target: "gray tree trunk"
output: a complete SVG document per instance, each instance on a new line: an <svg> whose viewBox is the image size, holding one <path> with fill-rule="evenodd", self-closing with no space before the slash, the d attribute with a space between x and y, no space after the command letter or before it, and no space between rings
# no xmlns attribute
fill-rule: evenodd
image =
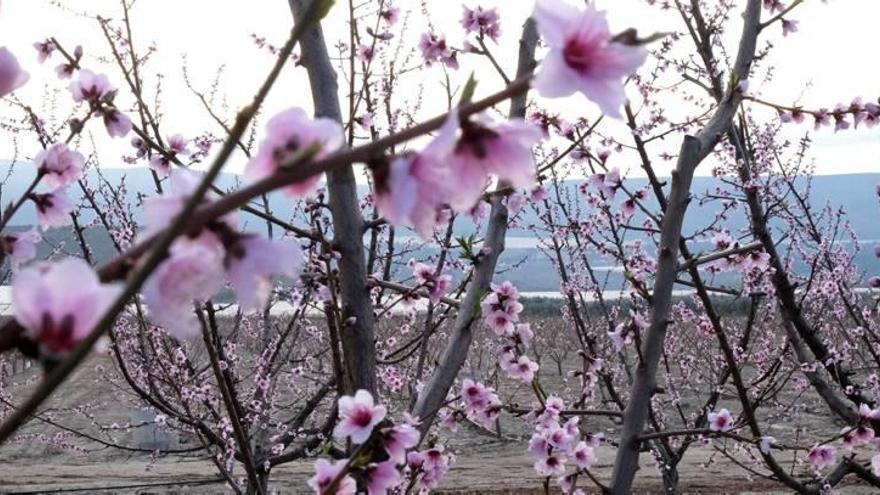
<svg viewBox="0 0 880 495"><path fill-rule="evenodd" d="M345 363L345 389L351 392L360 388L375 392L375 374L374 317L367 281L363 238L364 222L358 204L355 176L351 165L337 168L327 174L327 185L334 228L334 248L340 252L339 271L343 320L340 324L342 346ZM316 116L331 118L341 123L342 115L338 94L337 75L331 63L320 24L316 24L301 38L302 62L308 73ZM305 13L311 0L289 0L289 5L296 21Z"/></svg>
<svg viewBox="0 0 880 495"><path fill-rule="evenodd" d="M448 393L467 357L469 348L473 339L473 324L478 315L479 303L489 289L493 278L498 259L505 248L505 241L508 219L508 213L500 195L494 195L493 199L484 244L489 250L488 254L481 259L474 269L474 276L461 305L448 343L436 368L426 384L413 409L413 414L422 420L421 428L423 435L429 428L434 417L444 402ZM534 53L539 38L534 22L530 19L525 22L520 42L517 72L517 77L530 73L535 66ZM527 93L523 93L511 99L510 117L524 117L526 112ZM499 184L499 188L505 188L505 184Z"/></svg>

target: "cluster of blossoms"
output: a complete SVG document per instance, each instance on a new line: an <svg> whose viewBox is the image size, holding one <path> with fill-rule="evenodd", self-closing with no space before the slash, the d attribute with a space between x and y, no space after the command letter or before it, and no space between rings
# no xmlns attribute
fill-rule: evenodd
<svg viewBox="0 0 880 495"><path fill-rule="evenodd" d="M508 281L498 284L492 284L491 291L481 303L481 309L484 322L497 335L503 338L504 342L499 349L499 363L501 368L512 378L528 384L532 382L539 368L538 364L525 355L525 347L529 345L534 335L529 324L518 322L524 306L518 302L519 294L515 286Z"/></svg>
<svg viewBox="0 0 880 495"><path fill-rule="evenodd" d="M268 239L255 234L239 233L233 216L228 216L209 223L202 231L176 239L169 250L169 255L148 278L143 289L144 298L151 311L151 319L180 338L190 337L198 330L199 325L193 312L193 302L204 302L223 287L228 276L242 311L260 310L267 302L271 292L273 276L296 277L304 262L301 250L295 242L284 239ZM144 204L148 235L160 232L177 216L201 181L202 175L179 167L170 174L170 186L164 195L147 199Z"/></svg>
<svg viewBox="0 0 880 495"><path fill-rule="evenodd" d="M45 228L65 226L71 223L70 215L74 207L66 191L66 187L82 179L85 158L77 151L69 149L66 143L60 142L51 145L35 156L34 161L42 183L49 187L49 191L40 193L31 191L28 197L35 205L38 222ZM59 77L66 79L71 78L78 68L78 78L71 82L68 89L74 102L78 104L86 103L90 112L84 120L72 119L70 125L74 134L81 131L86 120L94 116L101 117L110 137L124 137L132 130L131 120L114 106L116 91L106 75L95 73L87 69L79 69L79 63L82 57L82 49L78 46L74 53L74 58L59 66L56 71ZM48 59L56 49L53 41L46 41L34 45L38 53L38 59L41 63Z"/></svg>
<svg viewBox="0 0 880 495"><path fill-rule="evenodd" d="M574 416L563 422L562 414L565 409L564 401L557 396L550 396L544 402L543 406L531 412L529 416L536 429L529 442L529 451L535 458L534 469L543 476L555 477L561 489L566 493L584 493L574 488L578 474L589 469L597 460L595 450L600 444L603 438L602 434L589 434L581 436L580 417ZM566 463L570 460L578 470L566 476Z"/></svg>
<svg viewBox="0 0 880 495"><path fill-rule="evenodd" d="M413 275L419 287L427 288L428 299L434 304L438 303L448 290L452 280L451 275L438 275L435 268L423 263L417 263L412 261L413 271Z"/></svg>
<svg viewBox="0 0 880 495"><path fill-rule="evenodd" d="M481 301L481 311L484 322L497 336L512 337L516 334L520 314L524 309L522 304L518 301L519 293L516 287L508 281L498 284L491 284L491 292Z"/></svg>
<svg viewBox="0 0 880 495"><path fill-rule="evenodd" d="M175 134L168 137L163 152L154 154L149 161L149 168L156 172L157 176L161 178L168 177L172 169L171 164L194 153L188 147L188 142L185 137L180 134ZM137 158L145 157L148 152L148 147L144 141L138 137L132 139L131 144L135 149Z"/></svg>
<svg viewBox="0 0 880 495"><path fill-rule="evenodd" d="M622 186L622 181L619 169L615 167L603 173L592 174L586 181L579 186L579 192L585 196L588 206L594 207L611 202L614 198L618 189Z"/></svg>
<svg viewBox="0 0 880 495"><path fill-rule="evenodd" d="M763 272L767 270L770 260L769 254L762 250L755 249L744 253L737 253L715 260L704 265L706 270L711 273L725 272L737 269L746 272ZM711 241L716 251L724 251L739 248L739 243L726 231L720 231L714 234Z"/></svg>
<svg viewBox="0 0 880 495"><path fill-rule="evenodd" d="M880 443L871 424L880 420L880 409L873 409L865 404L861 404L858 411L859 421L856 426L849 426L842 429L840 437L841 447L848 452L852 452L854 448L866 445L873 444L875 448L880 449ZM827 443L814 445L807 453L807 461L817 470L833 466L837 459L837 448ZM880 454L876 454L872 458L871 464L876 475L880 471Z"/></svg>
<svg viewBox="0 0 880 495"><path fill-rule="evenodd" d="M834 125L835 132L850 129L857 129L863 124L868 128L872 128L880 122L880 99L876 102L866 102L861 98L856 98L849 104L837 104L833 110L825 108L814 110L806 110L802 108L787 108L777 107L780 121L784 123L794 123L799 124L805 122L808 116L812 117L815 130Z"/></svg>
<svg viewBox="0 0 880 495"><path fill-rule="evenodd" d="M466 417L472 421L488 429L492 428L502 409L502 404L494 389L483 384L469 379L463 379L461 389L461 397ZM447 423L453 420L447 418Z"/></svg>
<svg viewBox="0 0 880 495"><path fill-rule="evenodd" d="M391 162L374 165L374 175L376 179L375 202L383 216L393 224L413 226L420 236L429 238L442 216L437 213L448 207L455 211L467 213L477 204L491 175L510 182L514 187L529 188L534 185L534 162L531 149L541 138L540 130L520 119L499 122L485 114L461 122L457 111L452 111L438 135L421 153L409 153L394 158Z"/></svg>
<svg viewBox="0 0 880 495"><path fill-rule="evenodd" d="M501 33L500 24L500 18L497 9L485 9L480 6L472 9L463 5L463 16L460 22L467 34L475 34L481 37L487 37L493 40L497 40Z"/></svg>
<svg viewBox="0 0 880 495"><path fill-rule="evenodd" d="M376 184L375 200L380 212L393 224L413 226L420 236L429 237L442 216L437 213L448 207L457 212L470 212L478 202L492 175L516 188L529 189L534 186L534 160L530 149L545 136L541 129L521 119L498 122L485 114L461 122L457 111L452 111L438 135L422 152L405 154L372 166ZM579 9L561 0L539 0L532 15L550 49L537 72L533 85L541 96L553 98L564 97L580 92L599 105L605 114L618 118L625 99L624 81L643 63L647 55L646 48L611 35L604 13L591 6ZM458 66L454 50L450 49L441 35L424 34L419 45L427 63L441 61L447 65ZM492 10L466 10L464 23L468 29L489 33L495 32L495 16Z"/></svg>
<svg viewBox="0 0 880 495"><path fill-rule="evenodd" d="M338 403L339 420L333 432L334 438L341 441L349 440L358 446L358 456L333 462L325 459L319 459L315 464L315 475L309 479L308 484L317 494L353 494L357 492L357 484L352 475L357 475L364 481L368 495L384 495L402 482L401 469L411 469L412 465L436 462L434 456L419 452L407 452L418 445L420 435L415 426L419 422L407 416L398 424L392 424L387 418L386 406L376 404L371 394L364 390L359 390L352 396L342 396ZM438 474L436 479L428 482L434 485L439 478ZM422 459L417 462L418 455Z"/></svg>
<svg viewBox="0 0 880 495"><path fill-rule="evenodd" d="M436 63L440 63L452 69L459 69L458 55L458 51L448 46L447 42L444 36L436 33L423 33L419 42L419 48L426 65L430 66Z"/></svg>
<svg viewBox="0 0 880 495"><path fill-rule="evenodd" d="M25 335L36 343L45 359L57 359L73 349L92 329L120 293L120 287L101 283L96 273L81 259L67 258L53 263L43 262L20 269L13 280L13 309L16 319L25 330ZM49 145L34 157L37 178L25 196L35 205L37 220L43 229L71 224L74 205L67 194L67 187L83 178L85 162L83 155L69 147L65 141ZM131 129L131 120L113 106L115 91L106 76L96 74L86 69L80 69L77 79L68 86L74 103L85 103L90 107L87 118L101 116L110 137L124 137ZM3 250L17 268L34 258L40 237L34 230L17 234L5 234L2 239ZM0 48L0 97L22 86L29 79L13 55L4 48ZM57 68L56 72L61 79L71 78L79 67L83 49L77 47L73 58ZM35 44L40 64L45 61L57 50L54 42L47 41ZM74 119L71 123L72 134L80 133L85 121ZM45 185L46 191L38 192L36 187ZM72 292L69 287L78 287Z"/></svg>
<svg viewBox="0 0 880 495"><path fill-rule="evenodd" d="M636 336L639 332L648 328L649 322L645 316L641 313L636 311L630 311L630 317L625 321L616 325L614 330L607 332L616 351L621 351L627 345L631 344Z"/></svg>

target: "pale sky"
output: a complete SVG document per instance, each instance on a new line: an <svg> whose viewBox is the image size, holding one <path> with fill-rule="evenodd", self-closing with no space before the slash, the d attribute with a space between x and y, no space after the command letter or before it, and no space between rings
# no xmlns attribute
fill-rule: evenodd
<svg viewBox="0 0 880 495"><path fill-rule="evenodd" d="M208 91L219 66L226 65L220 88L229 106L217 109L230 118L235 108L247 103L274 61L273 55L256 47L250 36L255 32L278 46L286 39L292 21L286 0L138 0L132 11L135 43L141 50L153 42L158 50L146 72L146 86L152 94L159 73L163 75L164 134L179 132L190 138L205 128L218 131L183 81L182 72L185 56L192 81L202 90ZM870 62L869 48L875 44L876 20L880 14L879 0L838 0L825 4L817 0L809 0L790 16L800 22L800 31L784 39L777 25L761 38L776 45L772 60L777 69L770 84L750 88L768 100L788 105L798 99L805 107L832 107L838 102L849 102L855 95L874 101L880 94L880 66ZM67 83L56 79L53 70L60 58L38 65L32 43L52 35L69 49L82 43L86 54L83 66L107 73L119 88L124 83L117 67L102 60L110 52L95 20L79 16L78 9L112 18L122 16L118 0L3 0L0 12L0 43L14 52L33 79L15 95L48 116L51 106L41 103L46 88L65 88ZM513 73L519 28L532 9L533 0L426 0L433 23L442 29L451 45L461 46L465 35L458 23L462 5L500 6L503 34L494 50L509 73ZM880 172L880 129L836 133L827 128L813 134L813 154L820 173ZM599 7L608 10L613 31L635 26L643 33L683 29L678 14L647 7L639 0L597 0ZM291 106L311 107L303 69L289 65L267 101L266 115ZM420 84L424 85L423 119L445 110L445 90L441 87L442 69L434 67L407 73L405 88L412 88L413 99ZM461 71L450 73L454 84L462 84L473 69L481 82L477 97L499 89L502 83L482 58L463 56ZM101 166L120 166L119 156L128 150L127 139L110 142L99 125L92 126ZM338 0L324 26L331 49L338 39L347 39L347 0ZM542 103L546 108L574 116L597 117L596 108L579 98ZM397 6L410 11L408 42L415 43L426 27L418 0L396 0ZM785 130L794 140L812 127L804 125ZM7 137L0 140L5 149L0 158L11 157L14 152ZM0 115L18 117L21 111L2 104ZM21 152L26 157L35 149L32 143L22 143ZM735 18L730 36L739 36L740 21ZM239 157L230 166L231 171L240 170L244 161ZM676 149L680 139L670 140L671 149ZM122 92L121 106L131 105ZM67 92L60 93L66 110ZM698 172L708 174L708 166ZM400 23L393 32L400 33Z"/></svg>

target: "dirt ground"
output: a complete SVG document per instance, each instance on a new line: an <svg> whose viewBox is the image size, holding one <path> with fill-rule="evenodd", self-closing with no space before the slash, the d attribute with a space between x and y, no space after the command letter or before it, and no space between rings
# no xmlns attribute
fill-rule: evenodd
<svg viewBox="0 0 880 495"><path fill-rule="evenodd" d="M147 454L122 452L102 447L92 442L70 439L68 448L60 448L45 441L46 436L55 434L58 430L44 423L30 422L15 441L0 448L0 493L18 494L45 493L200 494L229 493L223 482L218 480L214 465L202 458L170 456L153 459ZM496 493L543 493L542 481L532 468L533 459L526 449L526 430L514 427L522 422L509 417L502 439L463 428L446 442L448 449L456 454L456 460L437 493L460 494ZM97 425L123 424L129 420L127 393L105 385L94 371L96 365L113 366L108 360L97 359L81 368L50 402L48 409L80 406L86 414L50 416L69 427L88 431ZM713 455L712 444L694 444L679 466L681 489L684 493L784 493L778 484L750 476L720 455ZM309 493L306 482L312 473L312 462L300 462L277 467L273 470L270 487L278 494ZM637 475L636 493L659 493L662 488L661 479L649 454L642 454L642 472ZM613 447L601 446L598 452L599 461L593 470L596 477L605 482L610 478L614 452ZM839 430L839 426L832 424L820 407L801 417L819 431ZM38 373L35 369L15 375L15 388L31 386ZM843 484L836 493L857 494L875 493L870 488L855 484ZM777 425L769 432L778 438L787 437L786 425ZM600 424L594 424L597 429L606 429Z"/></svg>

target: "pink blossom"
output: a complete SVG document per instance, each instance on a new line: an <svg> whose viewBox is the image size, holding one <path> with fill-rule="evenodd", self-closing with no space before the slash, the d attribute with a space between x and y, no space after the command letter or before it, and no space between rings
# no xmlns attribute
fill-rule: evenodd
<svg viewBox="0 0 880 495"><path fill-rule="evenodd" d="M625 324L618 324L613 331L609 331L608 335L614 346L615 350L620 351L627 345L633 342L633 334Z"/></svg>
<svg viewBox="0 0 880 495"><path fill-rule="evenodd" d="M538 433L534 433L529 441L528 450L530 452L537 457L544 458L549 454L550 446L545 435Z"/></svg>
<svg viewBox="0 0 880 495"><path fill-rule="evenodd" d="M398 7L391 5L387 5L380 13L380 17L391 26L392 26L398 22L400 13L400 9Z"/></svg>
<svg viewBox="0 0 880 495"><path fill-rule="evenodd" d="M364 113L354 119L356 123L364 129L368 129L373 126L374 118L372 113Z"/></svg>
<svg viewBox="0 0 880 495"><path fill-rule="evenodd" d="M527 323L523 324L517 324L514 333L514 337L520 344L524 345L528 345L531 340L534 336L534 333L531 329L530 324Z"/></svg>
<svg viewBox="0 0 880 495"><path fill-rule="evenodd" d="M38 222L44 230L53 227L60 227L68 225L73 222L70 216L73 210L74 205L67 195L66 189L58 189L52 192L40 194L36 193L31 194L30 197L34 203Z"/></svg>
<svg viewBox="0 0 880 495"><path fill-rule="evenodd" d="M507 369L508 373L511 378L521 380L523 383L530 384L539 368L538 364L532 361L527 356L523 355L517 359L515 364Z"/></svg>
<svg viewBox="0 0 880 495"><path fill-rule="evenodd" d="M314 146L319 147L312 159L319 160L342 146L344 137L341 126L331 119L325 118L310 119L301 108L290 108L275 115L268 121L264 137L256 153L247 164L244 174L251 180L259 180L275 173L288 160L300 152ZM284 188L285 192L294 197L308 196L313 192L321 177L316 175Z"/></svg>
<svg viewBox="0 0 880 495"><path fill-rule="evenodd" d="M812 465L818 469L821 469L833 465L836 459L836 451L833 447L820 445L816 445L809 450L807 458Z"/></svg>
<svg viewBox="0 0 880 495"><path fill-rule="evenodd" d="M580 469L589 469L597 460L594 450L586 442L582 441L576 445L571 454L574 464Z"/></svg>
<svg viewBox="0 0 880 495"><path fill-rule="evenodd" d="M563 455L557 454L551 454L539 459L534 463L534 469L540 474L544 476L561 476L565 471L565 465L566 459Z"/></svg>
<svg viewBox="0 0 880 495"><path fill-rule="evenodd" d="M432 303L437 304L448 290L452 279L450 275L435 275L435 268L421 263L414 264L413 274L419 285L426 287L428 291L428 298Z"/></svg>
<svg viewBox="0 0 880 495"><path fill-rule="evenodd" d="M167 137L166 142L166 146L169 153L178 156L189 156L191 153L187 146L189 141L181 134L177 133Z"/></svg>
<svg viewBox="0 0 880 495"><path fill-rule="evenodd" d="M443 178L440 162L435 159L429 148L420 154L407 154L395 158L384 173L374 171L375 183L374 200L377 208L384 218L394 225L403 226L412 226L420 237L424 239L430 238L439 222L437 220L437 212L444 203L446 185Z"/></svg>
<svg viewBox="0 0 880 495"><path fill-rule="evenodd" d="M121 138L126 136L132 129L133 125L129 117L116 109L114 108L102 111L103 121L109 136Z"/></svg>
<svg viewBox="0 0 880 495"><path fill-rule="evenodd" d="M487 407L491 400L492 391L482 384L469 379L464 379L462 383L462 398L465 403L466 407L474 409L481 409Z"/></svg>
<svg viewBox="0 0 880 495"><path fill-rule="evenodd" d="M394 487L400 483L401 477L394 461L387 461L386 462L370 464L364 471L364 476L367 483L367 493L370 495L384 495L388 493L390 489Z"/></svg>
<svg viewBox="0 0 880 495"><path fill-rule="evenodd" d="M485 113L458 126L458 114L453 110L437 139L448 139L450 133L461 131L453 149L446 159L450 174L448 178L450 186L447 190L449 205L457 211L468 211L480 198L489 174L494 174L500 179L508 181L514 188L531 188L535 181L535 166L531 148L543 138L540 129L522 119L516 119L499 122L495 121Z"/></svg>
<svg viewBox="0 0 880 495"><path fill-rule="evenodd" d="M0 245L2 245L4 251L10 258L13 268L16 268L36 257L36 246L42 238L36 228L31 230L18 233L7 234L0 239Z"/></svg>
<svg viewBox="0 0 880 495"><path fill-rule="evenodd" d="M4 47L0 47L0 97L4 97L24 85L29 79L29 74L22 70L16 57L8 50Z"/></svg>
<svg viewBox="0 0 880 495"><path fill-rule="evenodd" d="M467 33L475 33L481 36L486 36L496 41L501 34L500 27L500 20L497 9L485 9L479 6L473 9L463 6L463 16L460 22Z"/></svg>
<svg viewBox="0 0 880 495"><path fill-rule="evenodd" d="M494 333L499 336L510 336L515 330L515 319L508 313L504 311L495 311L485 318L485 322Z"/></svg>
<svg viewBox="0 0 880 495"><path fill-rule="evenodd" d="M43 174L43 179L50 188L55 189L66 186L79 180L82 176L84 161L84 157L79 153L73 150L69 149L65 143L56 143L36 155L34 161L39 173Z"/></svg>
<svg viewBox="0 0 880 495"><path fill-rule="evenodd" d="M420 438L420 432L410 424L403 423L386 429L382 431L383 446L391 461L398 464L405 462L406 458L406 451L416 446Z"/></svg>
<svg viewBox="0 0 880 495"><path fill-rule="evenodd" d="M862 421L880 420L880 408L876 408L872 409L869 405L862 403L859 407L858 413Z"/></svg>
<svg viewBox="0 0 880 495"><path fill-rule="evenodd" d="M517 193L509 195L505 198L504 203L508 210L509 214L514 216L518 214L526 203L526 199L524 195Z"/></svg>
<svg viewBox="0 0 880 495"><path fill-rule="evenodd" d="M860 425L855 427L846 427L842 429L843 439L842 441L844 448L851 449L857 446L866 444L876 437L873 429L867 426Z"/></svg>
<svg viewBox="0 0 880 495"><path fill-rule="evenodd" d="M418 485L424 490L430 490L436 487L439 483L442 477L449 471L450 456L444 453L444 448L441 444L430 449L420 452L411 452L408 454L407 461L411 469L421 469L422 475Z"/></svg>
<svg viewBox="0 0 880 495"><path fill-rule="evenodd" d="M793 20L782 19L781 24L782 26L783 36L787 36L798 31L798 27L799 21Z"/></svg>
<svg viewBox="0 0 880 495"><path fill-rule="evenodd" d="M635 213L636 207L636 202L632 199L628 199L621 203L621 214L625 220L629 218Z"/></svg>
<svg viewBox="0 0 880 495"><path fill-rule="evenodd" d="M194 313L193 302L202 303L212 297L224 284L222 265L223 255L221 247L203 242L187 241L177 241L171 247L168 259L164 260L150 276L145 283L142 290L144 299L150 311L150 319L179 339L190 338L199 332L199 324Z"/></svg>
<svg viewBox="0 0 880 495"><path fill-rule="evenodd" d="M299 273L304 261L302 250L294 242L287 240L271 240L255 235L239 235L231 244L226 246L225 266L241 309L246 312L262 309L268 300L272 287L272 277L278 275L294 278Z"/></svg>
<svg viewBox="0 0 880 495"><path fill-rule="evenodd" d="M335 462L324 459L318 459L315 463L315 475L308 480L308 485L319 495L353 495L357 492L357 488L355 480L347 475L341 478L332 494L326 490L347 465L345 460Z"/></svg>
<svg viewBox="0 0 880 495"><path fill-rule="evenodd" d="M95 105L108 95L115 89L110 83L108 77L104 74L97 74L87 69L82 69L79 73L79 79L70 83L69 89L75 102L79 103L85 101Z"/></svg>
<svg viewBox="0 0 880 495"><path fill-rule="evenodd" d="M374 50L372 46L365 44L360 44L357 49L357 59L363 62L367 62L371 61L374 55Z"/></svg>
<svg viewBox="0 0 880 495"><path fill-rule="evenodd" d="M769 265L770 259L770 255L763 251L751 251L744 256L742 260L742 267L747 270L755 269L764 271Z"/></svg>
<svg viewBox="0 0 880 495"><path fill-rule="evenodd" d="M567 451L571 446L573 438L566 429L562 428L557 424L553 424L548 430L544 432L544 434L549 444L554 448L563 451Z"/></svg>
<svg viewBox="0 0 880 495"><path fill-rule="evenodd" d="M449 47L448 47L444 36L431 33L425 33L420 36L419 48L426 63L429 66L436 62L440 62L450 68L454 69L458 69L457 53Z"/></svg>
<svg viewBox="0 0 880 495"><path fill-rule="evenodd" d="M477 202L475 206L471 208L471 209L468 213L472 220L476 224L480 224L482 221L488 214L490 210L490 206L488 202L482 200Z"/></svg>
<svg viewBox="0 0 880 495"><path fill-rule="evenodd" d="M171 162L166 156L157 153L151 157L148 165L150 169L154 171L160 178L164 178L170 176L172 171Z"/></svg>
<svg viewBox="0 0 880 495"><path fill-rule="evenodd" d="M543 186L535 186L530 192L530 201L534 203L542 202L549 197L549 195L546 190Z"/></svg>
<svg viewBox="0 0 880 495"><path fill-rule="evenodd" d="M420 154L408 153L395 158L389 166L381 165L375 167L373 171L376 185L374 199L379 212L393 225L412 225L419 236L425 239L430 238L436 226L443 223L438 217L438 213L446 202L447 191L452 186L449 181L449 174L446 168L446 157L455 148L458 119L449 118L438 134Z"/></svg>
<svg viewBox="0 0 880 495"><path fill-rule="evenodd" d="M543 96L552 98L569 96L579 91L599 106L603 113L616 118L620 117L620 108L625 101L624 79L634 73L645 61L648 52L643 47L629 45L614 40L609 29L604 12L598 12L591 3L581 10L562 0L537 0L533 15L540 33L550 48L534 80L534 88Z"/></svg>
<svg viewBox="0 0 880 495"><path fill-rule="evenodd" d="M51 40L47 39L47 40L40 42L36 42L32 45L37 51L37 57L38 63L44 63L52 54L56 49L55 45Z"/></svg>
<svg viewBox="0 0 880 495"><path fill-rule="evenodd" d="M708 413L707 417L709 424L709 430L716 432L725 432L730 430L733 426L733 419L729 411L725 408L724 408L717 412L713 411Z"/></svg>
<svg viewBox="0 0 880 495"><path fill-rule="evenodd" d="M68 258L54 263L40 263L21 270L14 278L12 284L12 305L16 320L25 328L25 335L37 342L44 353L55 356L68 352L90 333L120 292L120 287L101 284L97 275L87 263L77 258Z"/></svg>
<svg viewBox="0 0 880 495"><path fill-rule="evenodd" d="M66 62L60 64L55 67L55 73L59 79L70 79L76 69L75 65Z"/></svg>
<svg viewBox="0 0 880 495"><path fill-rule="evenodd" d="M375 426L386 417L387 409L382 405L375 405L372 395L367 390L358 390L354 396L344 396L339 399L338 404L340 420L334 429L333 435L338 439L351 438L352 442L359 444L364 443L370 436Z"/></svg>

